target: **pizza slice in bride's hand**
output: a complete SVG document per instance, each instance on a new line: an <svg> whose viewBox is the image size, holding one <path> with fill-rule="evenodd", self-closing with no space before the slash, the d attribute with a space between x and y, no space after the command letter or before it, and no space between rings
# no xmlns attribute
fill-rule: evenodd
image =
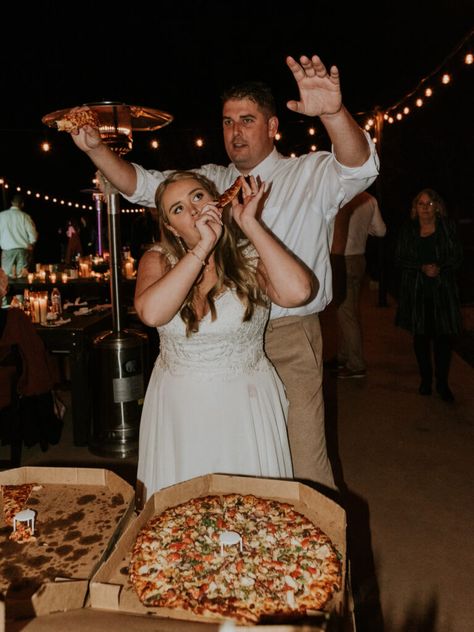
<svg viewBox="0 0 474 632"><path fill-rule="evenodd" d="M89 109L85 110L72 110L66 114L63 118L56 121L57 130L72 133L87 125L98 128L100 123L98 115L92 110Z"/></svg>
<svg viewBox="0 0 474 632"><path fill-rule="evenodd" d="M216 206L221 209L222 209L234 199L237 195L242 187L242 181L240 175L231 187L230 187L217 199Z"/></svg>

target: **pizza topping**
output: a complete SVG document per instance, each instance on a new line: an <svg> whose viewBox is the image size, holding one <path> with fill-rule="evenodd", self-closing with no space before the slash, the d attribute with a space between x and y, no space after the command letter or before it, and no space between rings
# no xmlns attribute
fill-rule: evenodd
<svg viewBox="0 0 474 632"><path fill-rule="evenodd" d="M32 528L21 522L16 524L16 529L9 534L9 539L15 542L20 543L24 543L36 541L37 538L33 535Z"/></svg>
<svg viewBox="0 0 474 632"><path fill-rule="evenodd" d="M140 599L146 606L175 607L191 610L198 614L227 616L245 623L256 623L264 615L300 613L325 608L334 592L341 589L341 562L328 537L304 516L285 503L248 496L233 494L221 498L214 496L191 500L152 518L139 534L132 553L129 575ZM232 533L237 544L223 548L221 535ZM188 519L190 514L197 518L191 524Z"/></svg>

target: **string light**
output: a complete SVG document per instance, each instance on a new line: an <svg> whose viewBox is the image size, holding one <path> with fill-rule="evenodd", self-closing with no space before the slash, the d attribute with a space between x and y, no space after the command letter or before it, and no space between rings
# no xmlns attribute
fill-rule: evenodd
<svg viewBox="0 0 474 632"><path fill-rule="evenodd" d="M474 30L471 30L464 38L433 72L419 81L417 86L410 92L393 105L379 112L380 120L392 123L396 121L400 121L404 118L401 113L406 116L414 111L413 107L420 108L426 104L424 99L433 97L435 91L432 86L437 83L447 85L453 82L453 69L456 58L458 64L470 65L474 63L474 56L471 52L467 52L466 49L471 43L474 37ZM369 125L369 120L367 120L363 127L368 131L370 130ZM361 112L357 115L364 117L371 113Z"/></svg>
<svg viewBox="0 0 474 632"><path fill-rule="evenodd" d="M308 134L311 136L314 136L316 133L316 129L314 127L310 127L308 130Z"/></svg>
<svg viewBox="0 0 474 632"><path fill-rule="evenodd" d="M317 150L317 146L313 144L314 145L311 145L310 149L313 153L314 152Z"/></svg>
<svg viewBox="0 0 474 632"><path fill-rule="evenodd" d="M23 192L28 196L34 197L39 200L42 199L50 203L57 204L64 206L73 207L77 209L94 210L93 206L89 205L57 198L58 197L52 197L48 194L44 194L40 192L35 192L30 189L26 189L25 187L10 185L3 177L0 181L0 186L7 190L11 187L18 192ZM146 209L143 207L133 209L121 209L121 212L126 213L143 213ZM93 181L95 185L98 181L94 179Z"/></svg>
<svg viewBox="0 0 474 632"><path fill-rule="evenodd" d="M150 144L153 149L158 149L159 147L159 141L155 139L151 140Z"/></svg>
<svg viewBox="0 0 474 632"><path fill-rule="evenodd" d="M50 143L46 142L43 142L41 145L41 149L45 152L49 152L51 148L51 147Z"/></svg>
<svg viewBox="0 0 474 632"><path fill-rule="evenodd" d="M195 142L195 144L198 148L202 148L204 145L204 140L201 138L197 138Z"/></svg>

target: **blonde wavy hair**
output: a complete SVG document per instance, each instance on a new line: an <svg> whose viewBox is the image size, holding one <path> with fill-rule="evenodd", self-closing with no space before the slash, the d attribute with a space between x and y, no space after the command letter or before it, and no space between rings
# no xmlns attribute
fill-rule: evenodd
<svg viewBox="0 0 474 632"><path fill-rule="evenodd" d="M244 252L250 243L230 217L230 204L225 207L222 215L223 227L223 232L214 250L214 256L217 279L215 285L211 288L206 297L213 322L217 317L214 299L226 288L234 288L245 309L243 321L248 321L252 317L255 305L267 305L268 301L258 284L255 261ZM169 221L162 204L163 195L170 184L187 179L196 180L213 199L217 199L219 194L214 183L204 176L200 174L188 171L174 171L160 184L156 192L155 199L160 236L160 244L165 252L170 254L174 258L179 260L187 254L188 248L183 239L174 235L170 229ZM199 322L194 305L198 289L198 285L202 278L202 272L190 290L180 310L180 315L186 326L186 335L189 336L199 330Z"/></svg>
<svg viewBox="0 0 474 632"><path fill-rule="evenodd" d="M415 197L412 202L412 208L411 206L410 216L412 220L417 219L417 204L419 200L422 195L427 195L433 203L434 211L437 216L446 217L446 209L444 201L438 193L432 189L427 188L420 191Z"/></svg>

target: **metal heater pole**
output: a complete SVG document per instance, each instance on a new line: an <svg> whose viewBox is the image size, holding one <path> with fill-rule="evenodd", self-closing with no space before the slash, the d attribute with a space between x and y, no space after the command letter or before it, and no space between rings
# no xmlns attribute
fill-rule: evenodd
<svg viewBox="0 0 474 632"><path fill-rule="evenodd" d="M120 211L119 194L113 190L107 190L108 229L110 258L110 287L112 311L113 332L122 332L124 319L123 321L121 294L121 246L120 223ZM106 189L111 189L110 183Z"/></svg>
<svg viewBox="0 0 474 632"><path fill-rule="evenodd" d="M103 255L103 246L102 223L102 201L103 199L101 194L94 194L93 197L95 204L97 223L97 254L102 257Z"/></svg>

